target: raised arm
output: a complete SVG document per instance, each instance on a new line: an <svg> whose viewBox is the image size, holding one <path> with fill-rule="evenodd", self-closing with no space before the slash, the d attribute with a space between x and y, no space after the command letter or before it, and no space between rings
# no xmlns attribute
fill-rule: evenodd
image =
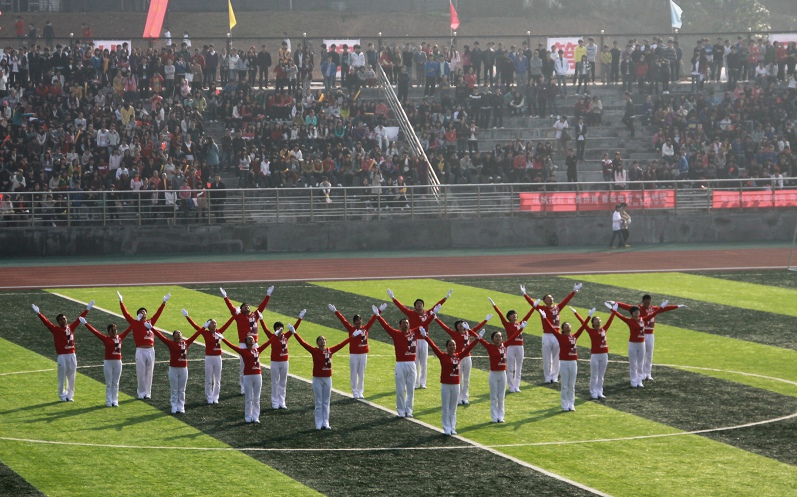
<svg viewBox="0 0 797 497"><path fill-rule="evenodd" d="M199 331L203 329L203 327L201 327L195 323L191 317L189 316L185 310L183 310L183 314L191 326L197 331Z"/></svg>
<svg viewBox="0 0 797 497"><path fill-rule="evenodd" d="M438 318L435 315L434 319L434 323L435 322L447 333L453 338L459 333L449 327Z"/></svg>
<svg viewBox="0 0 797 497"><path fill-rule="evenodd" d="M484 327L488 321L492 318L492 314L488 314L483 321L482 321L473 328L469 330L470 332L474 333L478 333L480 329Z"/></svg>
<svg viewBox="0 0 797 497"><path fill-rule="evenodd" d="M424 333L422 334L424 339L428 342L429 346L433 351L438 358L442 358L446 355L445 353L441 351L428 334Z"/></svg>
<svg viewBox="0 0 797 497"><path fill-rule="evenodd" d="M70 325L70 330L74 330L79 326L81 317L84 318L88 313L90 309L91 308L88 308L83 310L76 319ZM93 306L93 301L91 303Z"/></svg>
<svg viewBox="0 0 797 497"><path fill-rule="evenodd" d="M90 324L86 322L82 322L87 329L96 336L100 339L102 340L107 336L97 330ZM129 327L128 330L130 329Z"/></svg>
<svg viewBox="0 0 797 497"><path fill-rule="evenodd" d="M222 289L221 289L223 297L224 297L224 301L227 307L231 314L231 315L235 315L239 313L240 309L236 308L232 303L230 299L227 296L226 292Z"/></svg>
<svg viewBox="0 0 797 497"><path fill-rule="evenodd" d="M172 341L173 340L169 339L162 334L159 330L154 327L148 327L155 335L157 337L165 344L169 346Z"/></svg>
<svg viewBox="0 0 797 497"><path fill-rule="evenodd" d="M392 337L390 338L396 338L397 332L386 322L382 316L375 313L374 315L382 327L385 331L387 333ZM375 306L372 307L375 308Z"/></svg>
<svg viewBox="0 0 797 497"><path fill-rule="evenodd" d="M132 317L127 310L126 307L120 297L120 308L124 318L130 324L134 324L137 320Z"/></svg>
<svg viewBox="0 0 797 497"><path fill-rule="evenodd" d="M580 283L576 283L572 292L570 292L559 304L560 309L563 306L567 305L569 302L575 295L579 291L582 286L582 284Z"/></svg>
<svg viewBox="0 0 797 497"><path fill-rule="evenodd" d="M259 320L260 324L264 331L267 337L270 339L274 336L275 336L269 329L262 318L260 319Z"/></svg>
<svg viewBox="0 0 797 497"><path fill-rule="evenodd" d="M460 357L467 355L475 347L478 342L479 341L473 340L475 341L470 342L459 354Z"/></svg>
<svg viewBox="0 0 797 497"><path fill-rule="evenodd" d="M317 347L314 347L303 340L299 334L294 332L295 337L299 344L309 352L312 354L315 348Z"/></svg>
<svg viewBox="0 0 797 497"><path fill-rule="evenodd" d="M499 317L501 321L503 326L506 327L509 323L502 312L497 306L494 302L492 298L488 298L493 308Z"/></svg>
<svg viewBox="0 0 797 497"><path fill-rule="evenodd" d="M159 307L155 314L150 318L150 322L154 325L155 325L160 316L164 309L166 304L170 297L170 294L167 294L163 299L162 303Z"/></svg>
<svg viewBox="0 0 797 497"><path fill-rule="evenodd" d="M132 330L132 326L128 326L128 327L125 331L118 335L120 341L123 341Z"/></svg>
<svg viewBox="0 0 797 497"><path fill-rule="evenodd" d="M221 328L217 328L216 332L220 334L223 334L227 329L235 320L235 318L231 316L225 323Z"/></svg>
<svg viewBox="0 0 797 497"><path fill-rule="evenodd" d="M606 322L603 326L604 331L608 331L608 330L612 323L614 319L615 316L612 312Z"/></svg>
<svg viewBox="0 0 797 497"><path fill-rule="evenodd" d="M335 353L344 347L350 342L353 337L349 336L344 340L340 343L334 346L329 349L331 354Z"/></svg>
<svg viewBox="0 0 797 497"><path fill-rule="evenodd" d="M222 336L221 341L224 343L233 350L237 352L240 355L244 349L239 348L238 346L234 345L227 340L227 339Z"/></svg>
<svg viewBox="0 0 797 497"><path fill-rule="evenodd" d="M263 301L258 305L257 310L261 312L261 313L264 311L268 304L272 293L274 289L274 286L270 286L267 290L267 292L265 297Z"/></svg>
<svg viewBox="0 0 797 497"><path fill-rule="evenodd" d="M340 321L349 333L353 332L355 328L351 325L343 315L344 314L340 313L337 309L334 312L335 315ZM373 317L372 319L369 323L373 321L374 319Z"/></svg>
<svg viewBox="0 0 797 497"><path fill-rule="evenodd" d="M547 315L546 311L540 309L539 312L541 318L544 326L546 326L554 333L558 335L560 334L553 325L548 318Z"/></svg>

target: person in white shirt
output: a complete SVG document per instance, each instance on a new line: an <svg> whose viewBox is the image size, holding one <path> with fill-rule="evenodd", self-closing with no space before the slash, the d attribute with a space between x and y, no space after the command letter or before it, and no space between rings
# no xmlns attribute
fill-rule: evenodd
<svg viewBox="0 0 797 497"><path fill-rule="evenodd" d="M567 146L567 136L565 132L569 127L566 115L562 115L559 120L554 123L553 127L556 131L557 148L562 154L564 156Z"/></svg>
<svg viewBox="0 0 797 497"><path fill-rule="evenodd" d="M355 51L350 54L350 66L356 71L358 67L365 67L365 55L362 51L360 45L355 45L354 48Z"/></svg>
<svg viewBox="0 0 797 497"><path fill-rule="evenodd" d="M558 57L554 61L554 67L557 79L557 83L560 88L561 96L566 96L566 83L567 75L569 68L569 61L564 58L564 52L560 49L558 52Z"/></svg>
<svg viewBox="0 0 797 497"><path fill-rule="evenodd" d="M618 240L617 248L621 248L624 243L624 239L622 233L622 220L621 205L617 204L614 211L612 215L612 236L610 240L609 248L613 249L614 241L616 237Z"/></svg>

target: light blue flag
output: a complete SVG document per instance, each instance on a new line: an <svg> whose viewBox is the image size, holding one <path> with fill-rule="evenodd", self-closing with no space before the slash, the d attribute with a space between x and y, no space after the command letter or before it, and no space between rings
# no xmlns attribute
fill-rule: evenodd
<svg viewBox="0 0 797 497"><path fill-rule="evenodd" d="M671 22L672 28L676 28L680 29L682 26L681 16L683 12L682 10L674 1L670 0L671 18Z"/></svg>

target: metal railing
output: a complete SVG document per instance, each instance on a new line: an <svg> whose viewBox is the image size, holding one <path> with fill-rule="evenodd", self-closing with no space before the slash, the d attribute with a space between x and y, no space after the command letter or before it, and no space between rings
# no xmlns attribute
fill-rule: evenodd
<svg viewBox="0 0 797 497"><path fill-rule="evenodd" d="M480 218L593 213L611 211L616 203L627 202L630 210L707 211L720 208L769 209L797 206L797 178L784 178L785 188L776 187L770 179L753 182L749 180L673 181L661 182L657 185L650 182L627 182L624 189L613 183L520 183L439 185L439 202L429 186L297 188L208 190L186 192L140 191L111 191L89 192L84 191L4 193L0 202L0 227L5 229L51 227L136 225L169 225L231 223L293 223L339 221L368 221L388 219L412 219ZM721 194L722 205L715 202Z"/></svg>

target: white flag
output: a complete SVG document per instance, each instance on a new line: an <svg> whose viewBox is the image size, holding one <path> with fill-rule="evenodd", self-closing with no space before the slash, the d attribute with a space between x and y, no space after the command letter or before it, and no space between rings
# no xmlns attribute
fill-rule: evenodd
<svg viewBox="0 0 797 497"><path fill-rule="evenodd" d="M683 11L674 1L670 0L671 18L671 24L672 28L676 28L680 29L682 26L682 22L681 18Z"/></svg>

